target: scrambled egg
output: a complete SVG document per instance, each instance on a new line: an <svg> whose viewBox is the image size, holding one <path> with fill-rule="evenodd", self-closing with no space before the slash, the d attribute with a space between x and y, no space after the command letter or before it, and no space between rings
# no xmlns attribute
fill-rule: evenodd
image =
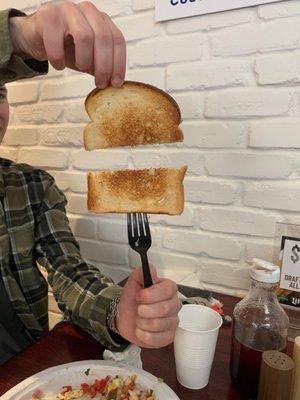
<svg viewBox="0 0 300 400"><path fill-rule="evenodd" d="M118 388L121 387L121 380L118 378L114 378L109 384L107 390L108 394L109 393L112 391L113 391Z"/></svg>
<svg viewBox="0 0 300 400"><path fill-rule="evenodd" d="M81 398L83 395L83 390L81 389L77 389L79 390L75 390L69 391L63 394L59 394L57 397L57 400L71 400Z"/></svg>

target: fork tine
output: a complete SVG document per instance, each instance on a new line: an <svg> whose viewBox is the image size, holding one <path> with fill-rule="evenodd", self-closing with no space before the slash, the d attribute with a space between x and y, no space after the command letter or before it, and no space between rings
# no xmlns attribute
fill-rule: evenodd
<svg viewBox="0 0 300 400"><path fill-rule="evenodd" d="M148 214L144 213L141 215L143 216L143 220L145 229L145 232L147 236L151 236L149 224L147 215Z"/></svg>
<svg viewBox="0 0 300 400"><path fill-rule="evenodd" d="M129 239L133 236L132 221L132 215L129 213L127 213L127 225L128 239Z"/></svg>
<svg viewBox="0 0 300 400"><path fill-rule="evenodd" d="M131 236L137 236L137 237L139 236L139 232L137 222L137 217L136 213L132 213L133 225L133 235Z"/></svg>
<svg viewBox="0 0 300 400"><path fill-rule="evenodd" d="M141 213L137 213L138 222L139 232L139 236L145 236L145 234L143 224L142 217Z"/></svg>

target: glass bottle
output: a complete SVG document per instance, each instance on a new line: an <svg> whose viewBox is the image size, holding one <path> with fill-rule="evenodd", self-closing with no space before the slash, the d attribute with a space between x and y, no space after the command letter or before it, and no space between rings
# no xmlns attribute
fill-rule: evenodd
<svg viewBox="0 0 300 400"><path fill-rule="evenodd" d="M253 266L250 270L251 282L251 287L246 297L235 306L233 317L232 345L231 352L230 371L233 382L248 396L247 399L256 399L258 390L261 359L263 351L270 350L275 350L284 351L286 347L287 335L289 323L288 317L278 301L276 294L276 287L280 277L280 271L279 267L263 260L257 259L253 259Z"/></svg>

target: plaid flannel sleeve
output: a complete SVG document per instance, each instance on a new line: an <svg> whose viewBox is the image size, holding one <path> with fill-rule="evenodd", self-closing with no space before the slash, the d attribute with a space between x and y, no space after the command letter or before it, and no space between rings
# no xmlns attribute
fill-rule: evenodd
<svg viewBox="0 0 300 400"><path fill-rule="evenodd" d="M75 323L91 334L107 348L116 351L120 351L130 344L118 335L110 334L106 325L106 317L110 302L122 289L105 276L95 267L85 262L81 257L79 247L69 227L68 220L65 212L66 198L56 185L51 177L43 171L45 182L45 196L37 219L35 245L38 263L45 267L48 272L48 280L60 308L68 320Z"/></svg>
<svg viewBox="0 0 300 400"><path fill-rule="evenodd" d="M11 41L9 27L9 18L16 16L24 16L25 14L20 11L13 9L8 9L0 12L0 84L3 84L22 79L34 77L38 75L46 74L48 71L48 61L40 61L32 59L27 59L25 60L13 53L13 47Z"/></svg>

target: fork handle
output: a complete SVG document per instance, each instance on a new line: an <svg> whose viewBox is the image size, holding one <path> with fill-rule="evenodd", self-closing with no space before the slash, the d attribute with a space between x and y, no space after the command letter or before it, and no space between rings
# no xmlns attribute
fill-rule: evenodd
<svg viewBox="0 0 300 400"><path fill-rule="evenodd" d="M153 285L153 281L151 275L148 260L147 253L142 253L140 254L141 256L142 263L144 282L144 287L147 288Z"/></svg>

